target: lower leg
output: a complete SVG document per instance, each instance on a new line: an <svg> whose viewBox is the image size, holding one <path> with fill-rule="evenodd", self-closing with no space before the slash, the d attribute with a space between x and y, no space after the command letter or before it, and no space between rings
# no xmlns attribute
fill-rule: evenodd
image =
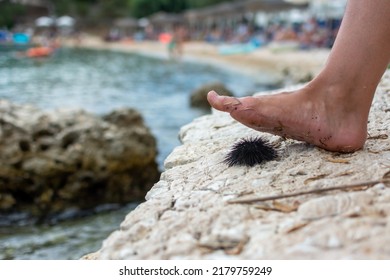
<svg viewBox="0 0 390 280"><path fill-rule="evenodd" d="M257 130L308 142L325 149L333 151L349 152L362 148L366 139L368 114L376 87L390 60L390 32L388 28L390 24L390 0L351 0L348 4L344 18L337 39L324 68L319 75L302 89L294 92L267 96L238 98L222 97L212 92L208 96L209 103L216 109L230 113L232 117L244 124Z"/></svg>
<svg viewBox="0 0 390 280"><path fill-rule="evenodd" d="M334 85L343 86L343 90L342 97L353 102L359 102L355 105L365 107L367 115L369 110L375 90L390 60L390 2L387 0L349 0L345 15L338 35L333 48L329 56L328 61L320 75L312 82L317 83L325 83L330 86Z"/></svg>

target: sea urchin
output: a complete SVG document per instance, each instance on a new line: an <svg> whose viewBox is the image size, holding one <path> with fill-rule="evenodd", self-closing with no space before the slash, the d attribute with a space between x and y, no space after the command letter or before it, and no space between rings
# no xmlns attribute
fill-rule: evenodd
<svg viewBox="0 0 390 280"><path fill-rule="evenodd" d="M260 164L266 161L269 161L274 159L278 156L276 151L272 145L266 142L263 138L259 137L250 137L248 138L244 138L234 144L231 150L225 158L224 162L230 167L235 165L248 166L252 167L257 164Z"/></svg>

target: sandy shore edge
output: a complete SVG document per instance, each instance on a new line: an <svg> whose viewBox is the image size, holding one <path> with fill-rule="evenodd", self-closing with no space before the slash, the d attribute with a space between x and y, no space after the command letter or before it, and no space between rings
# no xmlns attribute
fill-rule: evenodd
<svg viewBox="0 0 390 280"><path fill-rule="evenodd" d="M249 53L245 53L229 55L223 55L219 53L219 46L202 42L186 42L184 46L184 54L181 60L185 62L206 63L233 71L237 71L255 77L259 83L269 85L278 85L283 86L287 84L292 84L305 81L314 76L319 72L325 63L329 54L329 49L301 50L290 48L282 44L275 45L259 48ZM168 60L169 56L166 44L154 41L148 41L136 42L132 41L126 42L105 42L99 38L93 37L87 37L78 44L72 41L64 41L64 45L68 47L79 47L98 50L107 50L133 53L161 59Z"/></svg>

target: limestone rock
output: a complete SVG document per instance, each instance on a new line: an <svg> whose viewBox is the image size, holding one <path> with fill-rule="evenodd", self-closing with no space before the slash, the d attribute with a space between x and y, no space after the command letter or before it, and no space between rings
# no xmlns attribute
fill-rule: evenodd
<svg viewBox="0 0 390 280"><path fill-rule="evenodd" d="M160 176L155 159L157 152L155 139L145 125L141 115L133 109L120 109L100 118L83 111L64 111L44 112L29 106L16 105L0 100L0 209L1 213L25 212L37 217L49 216L73 207L80 210L89 209L104 203L126 203L130 201L143 200L146 193Z"/></svg>
<svg viewBox="0 0 390 280"><path fill-rule="evenodd" d="M175 149L165 162L166 171L162 174L160 180L147 194L146 201L129 213L119 229L105 240L102 247L92 258L99 259L390 259L390 184L363 184L365 188L306 195L273 201L249 204L229 203L232 199L247 197L252 198L306 191L320 188L354 184L379 180L390 170L390 151L389 127L390 119L390 72L387 72L377 90L369 118L369 136L363 149L350 154L343 154L328 152L308 144L253 131L236 122L227 114L217 112L197 119L180 130L180 138L183 144ZM232 144L241 138L260 134L277 147L280 155L278 159L253 167L229 167L222 162Z"/></svg>

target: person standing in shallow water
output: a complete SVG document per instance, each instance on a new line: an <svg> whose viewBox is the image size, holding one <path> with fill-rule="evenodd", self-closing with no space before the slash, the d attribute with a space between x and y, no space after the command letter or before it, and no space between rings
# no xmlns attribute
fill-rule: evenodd
<svg viewBox="0 0 390 280"><path fill-rule="evenodd" d="M210 104L215 109L229 113L236 120L249 127L259 131L307 142L330 151L345 152L351 152L361 149L366 141L368 116L376 88L390 61L390 0L349 0L339 32L324 68L315 78L301 89L296 91L264 96L239 98L220 96L214 91L209 92L207 97Z"/></svg>
<svg viewBox="0 0 390 280"><path fill-rule="evenodd" d="M171 40L168 45L168 49L170 58L173 59L179 59L182 57L183 53L183 48L185 37L185 28L181 25L177 25L174 27L174 31Z"/></svg>

